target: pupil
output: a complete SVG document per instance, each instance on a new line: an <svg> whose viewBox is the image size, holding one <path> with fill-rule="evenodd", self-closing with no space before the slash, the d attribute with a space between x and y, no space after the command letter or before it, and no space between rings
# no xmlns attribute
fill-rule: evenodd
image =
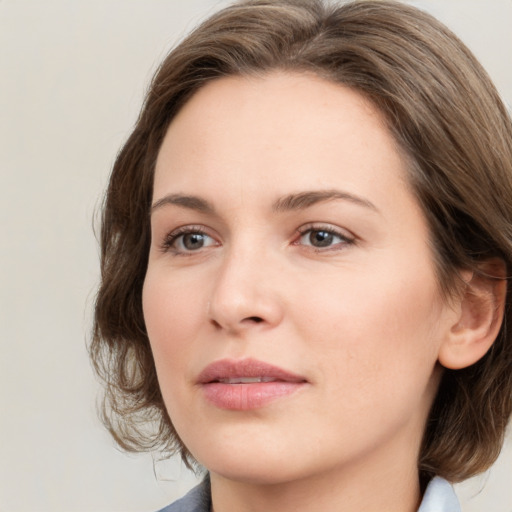
<svg viewBox="0 0 512 512"><path fill-rule="evenodd" d="M332 244L333 236L331 233L324 231L313 231L310 236L310 241L313 246L320 247L324 247L328 246Z"/></svg>
<svg viewBox="0 0 512 512"><path fill-rule="evenodd" d="M186 234L183 239L183 243L186 249L192 250L201 248L203 246L204 242L204 235L203 235L199 233L194 233L190 234Z"/></svg>

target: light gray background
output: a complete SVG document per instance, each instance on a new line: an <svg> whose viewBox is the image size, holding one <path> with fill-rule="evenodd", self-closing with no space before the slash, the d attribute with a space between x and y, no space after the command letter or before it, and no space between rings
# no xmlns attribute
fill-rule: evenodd
<svg viewBox="0 0 512 512"><path fill-rule="evenodd" d="M0 0L0 235L2 239L0 247L0 512L74 512L153 511L171 501L194 483L193 478L178 467L156 466L167 480L155 479L151 455L128 456L118 451L95 417L95 399L98 389L89 366L85 346L91 324L91 306L98 275L98 256L91 223L115 155L135 120L148 79L167 50L198 22L226 2L210 0ZM463 38L485 65L509 106L512 102L512 0L425 0L412 2L434 13ZM457 488L467 512L512 512L512 443L509 439L497 465L489 473Z"/></svg>

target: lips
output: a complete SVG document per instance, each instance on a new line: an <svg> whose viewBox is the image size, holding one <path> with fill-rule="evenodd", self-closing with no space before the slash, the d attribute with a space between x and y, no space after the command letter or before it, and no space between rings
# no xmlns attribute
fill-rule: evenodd
<svg viewBox="0 0 512 512"><path fill-rule="evenodd" d="M248 410L262 407L280 398L293 394L307 384L306 378L264 362L253 359L236 360L224 359L208 365L199 375L198 382L207 401L219 408L231 410Z"/></svg>

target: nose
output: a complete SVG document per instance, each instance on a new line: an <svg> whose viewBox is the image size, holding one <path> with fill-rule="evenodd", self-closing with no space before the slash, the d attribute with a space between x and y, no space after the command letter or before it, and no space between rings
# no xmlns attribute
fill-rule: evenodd
<svg viewBox="0 0 512 512"><path fill-rule="evenodd" d="M208 314L210 322L218 329L222 329L231 334L240 334L256 327L260 329L275 327L283 320L283 303L280 291L281 280L279 278L278 264L272 256L262 251L240 250L232 250L228 256L223 260L213 286L208 307Z"/></svg>

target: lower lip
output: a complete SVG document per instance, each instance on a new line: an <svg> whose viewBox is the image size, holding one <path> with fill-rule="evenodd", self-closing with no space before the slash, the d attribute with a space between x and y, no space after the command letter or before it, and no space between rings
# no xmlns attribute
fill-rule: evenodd
<svg viewBox="0 0 512 512"><path fill-rule="evenodd" d="M207 400L219 408L231 410L247 410L260 408L280 398L293 394L306 384L303 382L293 382L278 381L274 382L268 382L244 384L228 384L217 382L208 383L202 385L203 392Z"/></svg>

